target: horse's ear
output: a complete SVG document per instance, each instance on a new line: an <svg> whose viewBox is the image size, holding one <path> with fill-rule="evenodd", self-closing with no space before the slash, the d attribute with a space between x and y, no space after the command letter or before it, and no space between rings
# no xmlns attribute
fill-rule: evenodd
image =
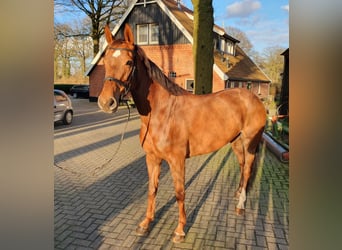
<svg viewBox="0 0 342 250"><path fill-rule="evenodd" d="M134 36L132 31L130 25L126 23L125 25L124 32L124 37L125 41L133 45L134 43Z"/></svg>
<svg viewBox="0 0 342 250"><path fill-rule="evenodd" d="M106 40L108 44L112 44L113 40L113 37L109 27L108 24L107 24L104 29L105 35Z"/></svg>

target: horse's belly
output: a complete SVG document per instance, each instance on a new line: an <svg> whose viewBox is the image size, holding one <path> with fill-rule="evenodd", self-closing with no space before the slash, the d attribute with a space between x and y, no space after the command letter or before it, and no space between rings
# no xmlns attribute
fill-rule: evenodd
<svg viewBox="0 0 342 250"><path fill-rule="evenodd" d="M199 132L198 136L192 137L189 138L189 157L193 156L198 155L209 153L217 150L224 146L230 142L237 136L238 136L240 132L236 131L228 133L217 133L217 131L211 131L206 133L200 134Z"/></svg>

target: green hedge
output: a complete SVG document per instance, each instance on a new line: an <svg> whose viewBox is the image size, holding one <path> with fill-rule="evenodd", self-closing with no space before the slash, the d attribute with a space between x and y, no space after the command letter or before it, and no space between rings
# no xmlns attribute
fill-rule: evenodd
<svg viewBox="0 0 342 250"><path fill-rule="evenodd" d="M63 91L67 94L70 94L70 88L76 84L54 84L54 89L58 89Z"/></svg>

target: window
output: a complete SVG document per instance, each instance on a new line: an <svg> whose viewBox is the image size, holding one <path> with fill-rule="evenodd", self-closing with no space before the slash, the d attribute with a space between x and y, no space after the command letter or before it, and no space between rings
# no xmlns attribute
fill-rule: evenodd
<svg viewBox="0 0 342 250"><path fill-rule="evenodd" d="M158 44L159 42L159 26L156 24L152 24L148 25L150 26L150 33L149 31L150 37L149 37L150 39L150 44Z"/></svg>
<svg viewBox="0 0 342 250"><path fill-rule="evenodd" d="M234 44L232 42L228 41L227 44L227 51L226 52L232 55L234 55Z"/></svg>
<svg viewBox="0 0 342 250"><path fill-rule="evenodd" d="M252 84L251 81L248 81L247 84L246 88L249 90L253 89L252 88Z"/></svg>
<svg viewBox="0 0 342 250"><path fill-rule="evenodd" d="M59 93L54 92L55 100L58 102L66 101L67 99L67 97Z"/></svg>
<svg viewBox="0 0 342 250"><path fill-rule="evenodd" d="M220 38L215 47L220 51L224 53L229 53L227 54L235 55L235 46L234 42L233 42L229 40L223 39L225 38Z"/></svg>
<svg viewBox="0 0 342 250"><path fill-rule="evenodd" d="M176 72L172 71L169 72L169 77L171 78L175 78L176 76Z"/></svg>
<svg viewBox="0 0 342 250"><path fill-rule="evenodd" d="M146 24L142 25L138 25L137 28L137 43L140 44L148 44L148 25Z"/></svg>
<svg viewBox="0 0 342 250"><path fill-rule="evenodd" d="M159 42L159 25L157 24L140 24L142 25L137 25L137 44L141 45L154 44L158 44Z"/></svg>
<svg viewBox="0 0 342 250"><path fill-rule="evenodd" d="M220 42L220 51L225 52L225 48L226 44L224 39L221 39Z"/></svg>
<svg viewBox="0 0 342 250"><path fill-rule="evenodd" d="M194 80L192 79L186 79L186 90L192 93L194 92Z"/></svg>
<svg viewBox="0 0 342 250"><path fill-rule="evenodd" d="M225 87L226 89L229 88L229 81L227 79L225 82Z"/></svg>

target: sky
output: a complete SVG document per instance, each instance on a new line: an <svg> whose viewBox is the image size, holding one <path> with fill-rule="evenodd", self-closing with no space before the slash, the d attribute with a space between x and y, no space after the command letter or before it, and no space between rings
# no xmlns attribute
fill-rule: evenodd
<svg viewBox="0 0 342 250"><path fill-rule="evenodd" d="M213 0L214 16L214 20L215 24L224 27L230 26L239 29L245 33L252 44L255 51L262 53L265 48L276 46L285 48L289 48L289 0ZM181 0L182 3L190 9L193 9L191 0ZM66 17L57 12L55 8L55 18L57 21L61 21ZM80 13L76 12L73 14L68 13L70 19L79 17Z"/></svg>
<svg viewBox="0 0 342 250"><path fill-rule="evenodd" d="M231 26L239 29L245 33L253 46L253 49L261 53L266 48L274 46L288 48L289 46L289 0L213 0L214 16L214 21L216 25L223 27ZM182 0L182 4L193 10L191 0Z"/></svg>

